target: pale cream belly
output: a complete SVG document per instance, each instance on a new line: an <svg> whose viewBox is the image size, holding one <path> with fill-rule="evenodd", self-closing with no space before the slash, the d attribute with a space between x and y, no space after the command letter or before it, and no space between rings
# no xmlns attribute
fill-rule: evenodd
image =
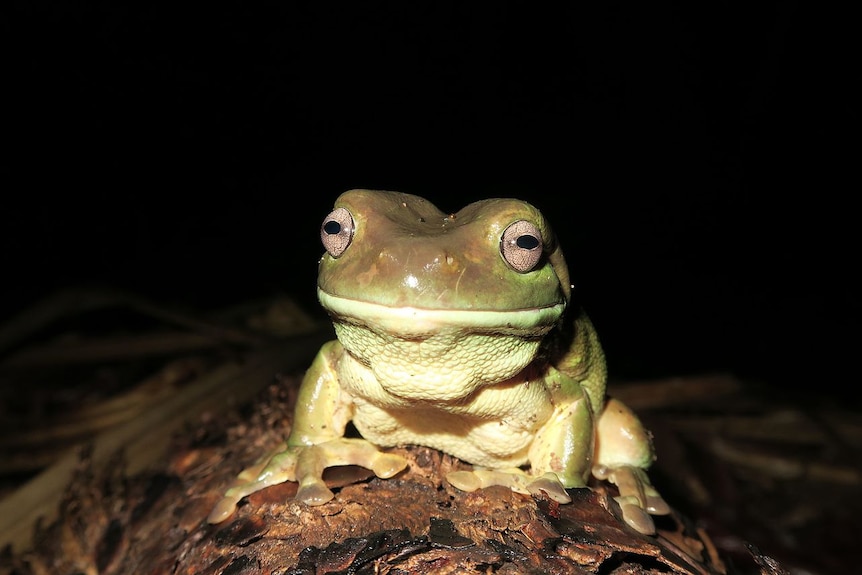
<svg viewBox="0 0 862 575"><path fill-rule="evenodd" d="M481 385L473 393L465 392L462 397L448 401L439 399L433 392L439 382L426 382L429 399L405 398L390 391L390 387L399 388L398 382L382 381L367 367L346 354L340 359L338 372L345 401L353 405L352 421L362 437L380 446L421 445L437 449L476 465L499 468L525 465L528 460L529 448L537 432L554 412L547 389L541 379L529 380L528 369L505 381Z"/></svg>
<svg viewBox="0 0 862 575"><path fill-rule="evenodd" d="M380 446L419 445L435 448L472 464L490 467L517 467L527 463L529 449L539 423L525 425L524 421L509 422L503 419L499 420L482 419L459 413L451 413L436 408L382 409L358 400L353 423L364 438Z"/></svg>

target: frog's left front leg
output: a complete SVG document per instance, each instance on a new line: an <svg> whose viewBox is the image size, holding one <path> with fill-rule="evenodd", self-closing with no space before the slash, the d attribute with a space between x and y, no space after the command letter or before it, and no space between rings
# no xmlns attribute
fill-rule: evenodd
<svg viewBox="0 0 862 575"><path fill-rule="evenodd" d="M219 523L231 515L241 499L267 487L290 481L299 481L295 499L312 506L324 504L335 496L323 481L323 471L329 467L343 465L357 465L371 470L380 478L391 478L405 467L407 461L399 455L382 452L366 440L341 437L313 445L290 446L283 444L268 458L241 472L232 486L228 489L209 515L208 522Z"/></svg>
<svg viewBox="0 0 862 575"><path fill-rule="evenodd" d="M560 501L552 489L553 478L566 497L567 503L570 499L564 488L585 487L589 477L594 449L594 421L590 403L579 387L570 388L564 402L557 404L552 417L537 434L530 448L529 455L532 475L538 476L535 487L539 487L554 499Z"/></svg>
<svg viewBox="0 0 862 575"><path fill-rule="evenodd" d="M352 415L352 400L341 391L335 367L344 352L339 342L335 340L323 346L305 376L299 390L292 429L287 441L270 454L251 467L241 472L207 518L210 523L219 523L231 515L242 498L267 487L288 481L299 482L296 498L309 505L320 505L332 499L333 495L323 481L323 472L328 466L357 465L373 470L378 477L385 478L392 477L407 466L406 459L398 455L381 452L376 446L363 439L343 438L345 428Z"/></svg>

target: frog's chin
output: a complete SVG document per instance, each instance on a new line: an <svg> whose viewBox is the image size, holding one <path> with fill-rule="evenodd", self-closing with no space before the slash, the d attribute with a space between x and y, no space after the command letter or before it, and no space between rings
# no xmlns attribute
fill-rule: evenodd
<svg viewBox="0 0 862 575"><path fill-rule="evenodd" d="M371 302L335 296L318 288L318 298L324 308L338 320L361 324L371 329L383 331L403 337L421 337L452 329L480 333L496 332L541 337L555 326L565 309L565 303L558 303L544 307L508 310L448 309L432 309L417 307L392 307Z"/></svg>

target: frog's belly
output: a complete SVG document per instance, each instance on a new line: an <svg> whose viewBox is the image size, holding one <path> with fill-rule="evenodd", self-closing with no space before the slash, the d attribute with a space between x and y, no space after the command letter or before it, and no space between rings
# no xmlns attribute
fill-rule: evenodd
<svg viewBox="0 0 862 575"><path fill-rule="evenodd" d="M528 451L535 432L531 425L525 426L524 421L488 420L431 408L390 409L385 410L359 400L356 407L353 423L364 438L380 446L419 445L435 448L472 464L489 467L518 467L528 462Z"/></svg>

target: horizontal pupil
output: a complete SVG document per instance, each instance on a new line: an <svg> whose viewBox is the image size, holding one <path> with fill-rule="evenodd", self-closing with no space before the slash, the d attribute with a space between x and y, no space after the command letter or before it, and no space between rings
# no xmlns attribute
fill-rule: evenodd
<svg viewBox="0 0 862 575"><path fill-rule="evenodd" d="M529 235L520 235L516 240L516 245L521 248L526 249L533 249L538 247L539 243L537 239L533 236Z"/></svg>
<svg viewBox="0 0 862 575"><path fill-rule="evenodd" d="M342 226L338 222L334 220L330 220L324 224L323 229L326 233L332 235L336 235L341 232Z"/></svg>

